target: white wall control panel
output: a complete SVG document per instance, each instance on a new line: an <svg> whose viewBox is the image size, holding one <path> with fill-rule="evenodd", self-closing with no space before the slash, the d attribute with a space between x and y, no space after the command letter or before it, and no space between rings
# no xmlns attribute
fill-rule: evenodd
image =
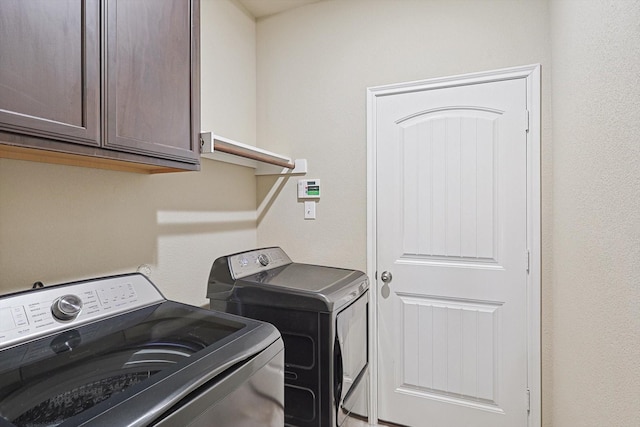
<svg viewBox="0 0 640 427"><path fill-rule="evenodd" d="M320 185L320 179L302 179L298 181L298 199L319 199L321 194Z"/></svg>

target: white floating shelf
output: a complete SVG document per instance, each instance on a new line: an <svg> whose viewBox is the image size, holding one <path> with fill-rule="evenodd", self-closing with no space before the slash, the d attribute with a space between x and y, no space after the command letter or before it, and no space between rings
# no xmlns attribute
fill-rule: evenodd
<svg viewBox="0 0 640 427"><path fill-rule="evenodd" d="M202 132L200 137L202 148L201 157L224 162L240 165L241 166L254 168L256 175L307 174L307 163L306 159L297 159L293 160L289 157L267 151L260 148L245 144L226 138L216 135L211 132Z"/></svg>

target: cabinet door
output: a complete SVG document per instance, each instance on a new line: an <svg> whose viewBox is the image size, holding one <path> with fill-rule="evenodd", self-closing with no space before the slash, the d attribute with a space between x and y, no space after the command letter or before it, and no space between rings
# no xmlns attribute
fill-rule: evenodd
<svg viewBox="0 0 640 427"><path fill-rule="evenodd" d="M0 131L29 135L96 146L100 145L100 67L99 44L99 0L0 0Z"/></svg>
<svg viewBox="0 0 640 427"><path fill-rule="evenodd" d="M146 0L126 1L106 0L106 135L105 148L194 163L199 162L199 126L199 2L186 0Z"/></svg>

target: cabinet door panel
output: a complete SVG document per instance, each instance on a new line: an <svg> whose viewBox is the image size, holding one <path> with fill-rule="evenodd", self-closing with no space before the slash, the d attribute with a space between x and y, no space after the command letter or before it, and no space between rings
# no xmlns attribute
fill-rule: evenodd
<svg viewBox="0 0 640 427"><path fill-rule="evenodd" d="M106 13L107 63L107 133L105 146L112 149L196 163L199 157L198 141L199 125L199 78L197 71L198 63L193 60L198 34L194 34L193 19L197 19L198 3L185 0L141 0L122 2L108 0ZM192 124L192 115L197 115L198 119Z"/></svg>
<svg viewBox="0 0 640 427"><path fill-rule="evenodd" d="M0 130L97 146L100 144L100 73L99 38L99 0L87 0L80 2L76 0L1 0L0 5Z"/></svg>

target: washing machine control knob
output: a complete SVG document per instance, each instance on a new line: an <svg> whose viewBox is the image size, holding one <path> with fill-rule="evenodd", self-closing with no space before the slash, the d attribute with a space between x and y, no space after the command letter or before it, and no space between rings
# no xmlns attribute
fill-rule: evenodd
<svg viewBox="0 0 640 427"><path fill-rule="evenodd" d="M270 261L266 254L261 254L258 256L258 260L261 265L265 267L269 264Z"/></svg>
<svg viewBox="0 0 640 427"><path fill-rule="evenodd" d="M56 299L53 303L51 309L53 315L56 319L64 321L72 320L76 318L82 309L83 305L82 301L77 295L67 294L69 295L64 295Z"/></svg>

